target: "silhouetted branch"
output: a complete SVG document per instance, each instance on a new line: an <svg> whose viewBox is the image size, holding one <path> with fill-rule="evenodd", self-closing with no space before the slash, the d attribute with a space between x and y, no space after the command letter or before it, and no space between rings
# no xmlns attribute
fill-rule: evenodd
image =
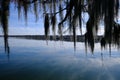
<svg viewBox="0 0 120 80"><path fill-rule="evenodd" d="M42 14L47 14L51 15L52 14L56 15L62 11L66 10L68 8L65 8L61 10L54 13L44 13Z"/></svg>

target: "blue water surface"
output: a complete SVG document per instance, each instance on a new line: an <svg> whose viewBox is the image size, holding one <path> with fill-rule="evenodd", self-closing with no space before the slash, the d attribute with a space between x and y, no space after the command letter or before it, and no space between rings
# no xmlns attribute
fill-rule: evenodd
<svg viewBox="0 0 120 80"><path fill-rule="evenodd" d="M2 38L0 38L0 80L120 80L120 55L119 50L113 47L110 55L109 50L106 49L106 50L101 51L99 43L97 43L96 42L95 47L96 45L94 53L91 53L88 48L87 54L84 46L84 43L77 43L76 50L77 51L74 51L74 47L72 42L51 41L48 41L48 45L47 46L46 41L37 40L33 40L21 39L11 38L9 39L10 53L5 53L4 48L4 42Z"/></svg>

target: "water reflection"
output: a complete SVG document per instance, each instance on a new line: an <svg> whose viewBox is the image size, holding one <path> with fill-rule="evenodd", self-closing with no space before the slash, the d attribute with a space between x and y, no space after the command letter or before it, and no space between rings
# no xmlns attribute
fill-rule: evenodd
<svg viewBox="0 0 120 80"><path fill-rule="evenodd" d="M85 36L84 35L80 36L76 36L76 40L70 39L74 36L67 35L63 36L61 40L61 37L60 36L56 36L56 39L54 39L54 36L48 36L50 37L46 40L46 38L46 36L42 35L8 35L10 36L6 35L8 36L0 36L2 38L4 38L4 40L5 52L10 53L9 45L8 42L9 44L8 37L11 38L18 38L22 39L20 38L24 39L35 40L45 40L47 41L46 42L48 46L48 40L53 41L62 41L73 42L74 44L74 51L76 48L76 42L85 42ZM103 36L96 36L95 40L93 40L97 43L100 42L100 41L102 37ZM86 53L87 51L87 47L86 48ZM86 46L88 45L84 45ZM92 52L93 52L93 51L92 50Z"/></svg>
<svg viewBox="0 0 120 80"><path fill-rule="evenodd" d="M21 44L25 45L21 47L24 47L22 48L26 47L26 45L23 44L26 44L26 39L27 40L29 41L30 39L30 41L33 40L35 44L35 41L38 40L42 40L40 39L44 40L44 35L43 37L42 35L43 38L40 38L37 36L32 37L34 36L26 36L28 37L24 36L17 36L19 37L14 36L10 36L10 42L11 44L9 45L14 46L14 42L13 44L14 41L11 40L18 40L19 43L15 44L16 47L20 46ZM69 41L67 42L60 41L56 42L57 41L53 42L55 41L51 39L52 40L47 42L49 42L52 43L47 45L45 43L41 45L46 45L44 46L43 47L47 46L48 47L49 45L49 48L52 47L52 49L54 44L54 49L56 49L56 47L61 46L58 48L65 47L63 48L67 47L65 48L69 47L68 48L70 47L68 45L70 44L68 44L67 45L63 43L68 43L72 44L70 46L74 45L70 42ZM103 50L103 47L100 45L102 44L96 43L95 47L96 45L95 51L100 52L101 52L101 57L103 57L104 53L104 51L107 51L107 48L109 52L110 50L109 55L111 58L111 50L108 49L108 48L117 50L116 49L116 47L112 46L114 47L110 46L112 47L106 46L105 46ZM76 48L77 48L77 52L80 52L84 50L85 50L84 54L85 52L87 57L88 53L92 53L91 52L86 50L87 48L88 47L84 47L83 43L78 42ZM7 54L6 52L6 54L8 58L9 61L10 55L9 51ZM38 48L42 46L39 44L37 44L36 47L39 46ZM34 44L30 43L31 44L33 44L31 46L28 47L35 47L33 46ZM22 40L22 42L19 42L19 40ZM60 43L58 44L56 46L56 43ZM29 43L27 44L28 46ZM101 46L101 51L100 49ZM100 36L99 38L101 38ZM0 39L2 39L1 37ZM44 42L46 41L42 41ZM81 45L82 43L82 47ZM71 50L73 50L72 48ZM51 49L50 51L52 51ZM93 53L92 55L94 55Z"/></svg>
<svg viewBox="0 0 120 80"><path fill-rule="evenodd" d="M113 54L112 53L110 58L108 55L109 55L109 51L103 50L101 54L101 51L99 43L94 45L96 46L94 55L89 52L87 53L87 57L85 53L84 43L78 43L76 46L76 51L75 53L73 47L73 43L69 42L63 42L63 44L59 41L57 42L51 41L50 40L48 45L47 46L45 41L28 40L22 39L11 39L10 38L9 43L11 46L11 50L10 57L9 61L8 61L3 49L1 49L0 56L0 73L0 80L119 80L120 76L119 78L120 68L119 70L120 62L120 56L119 51L118 51L114 49L111 50ZM0 47L4 48L4 47L0 45Z"/></svg>

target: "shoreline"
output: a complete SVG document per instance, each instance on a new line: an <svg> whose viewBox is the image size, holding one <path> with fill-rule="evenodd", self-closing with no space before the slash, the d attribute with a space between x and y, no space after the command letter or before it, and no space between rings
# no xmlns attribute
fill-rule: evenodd
<svg viewBox="0 0 120 80"><path fill-rule="evenodd" d="M10 35L7 37L16 38L28 39L39 40L46 40L45 35L44 37L44 35ZM58 36L48 36L48 39L47 40L57 41L64 41L73 42L73 38L72 37L74 36L70 35L66 35L62 36L62 39L61 37L57 35ZM86 36L82 35L83 36L80 35L76 36L76 42L85 42L85 37ZM95 41L96 43L100 42L100 41L102 37L103 36L97 36L95 37ZM0 35L0 37L5 37L2 35Z"/></svg>

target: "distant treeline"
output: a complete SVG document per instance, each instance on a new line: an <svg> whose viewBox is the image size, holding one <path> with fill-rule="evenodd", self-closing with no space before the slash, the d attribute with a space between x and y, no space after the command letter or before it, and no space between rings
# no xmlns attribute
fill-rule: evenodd
<svg viewBox="0 0 120 80"><path fill-rule="evenodd" d="M9 35L9 37L16 38L28 39L39 40L46 40L45 36L43 35ZM57 36L50 36L49 35L48 40L61 41L59 40L63 41L66 41L73 42L73 38L72 37L74 36L70 35L64 35L63 37ZM77 38L76 41L79 42L84 42L85 40L85 36L83 35L81 36L79 35L75 38ZM103 36L96 36L94 40L96 41L94 42L100 42L100 41L102 37ZM0 35L0 37L3 37L3 35Z"/></svg>

